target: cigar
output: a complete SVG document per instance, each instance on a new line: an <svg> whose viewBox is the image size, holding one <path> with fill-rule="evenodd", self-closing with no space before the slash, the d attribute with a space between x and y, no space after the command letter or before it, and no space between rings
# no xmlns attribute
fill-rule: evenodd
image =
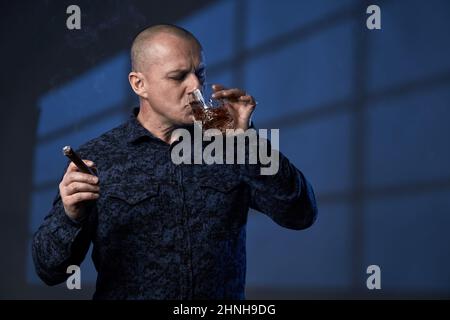
<svg viewBox="0 0 450 320"><path fill-rule="evenodd" d="M82 160L75 152L70 146L65 146L62 150L64 155L68 157L78 168L81 172L97 176L97 174L82 161Z"/></svg>

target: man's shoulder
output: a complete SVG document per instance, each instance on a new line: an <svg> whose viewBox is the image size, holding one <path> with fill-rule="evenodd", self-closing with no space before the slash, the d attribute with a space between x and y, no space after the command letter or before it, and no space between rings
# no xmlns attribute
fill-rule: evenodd
<svg viewBox="0 0 450 320"><path fill-rule="evenodd" d="M129 122L124 122L118 126L107 131L95 138L88 141L81 145L78 149L79 154L85 157L89 156L92 157L95 155L103 155L108 154L115 150L123 148L121 147L126 141L126 128Z"/></svg>

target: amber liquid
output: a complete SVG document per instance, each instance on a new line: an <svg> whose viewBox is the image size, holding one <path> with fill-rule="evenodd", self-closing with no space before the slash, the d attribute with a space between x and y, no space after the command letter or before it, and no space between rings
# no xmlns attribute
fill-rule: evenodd
<svg viewBox="0 0 450 320"><path fill-rule="evenodd" d="M225 106L206 108L196 103L191 103L192 108L195 120L202 123L203 130L213 129L217 129L225 134L227 129L234 129L234 122L233 118Z"/></svg>

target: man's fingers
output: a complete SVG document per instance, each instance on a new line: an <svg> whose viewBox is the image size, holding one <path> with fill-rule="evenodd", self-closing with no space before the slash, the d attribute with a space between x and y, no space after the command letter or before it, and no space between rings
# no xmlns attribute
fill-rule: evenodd
<svg viewBox="0 0 450 320"><path fill-rule="evenodd" d="M242 102L246 104L256 105L257 104L253 96L249 95L244 91L241 89L235 88L231 89L227 89L223 86L218 84L214 84L213 87L214 92L213 97L213 98L218 99L227 99L231 101L237 101Z"/></svg>
<svg viewBox="0 0 450 320"><path fill-rule="evenodd" d="M242 102L246 104L252 105L256 105L257 103L253 97L249 95L246 95L239 97L238 101Z"/></svg>
<svg viewBox="0 0 450 320"><path fill-rule="evenodd" d="M93 200L98 199L99 195L98 193L86 192L78 192L78 193L68 196L65 199L65 204L69 206L72 206L82 201Z"/></svg>
<svg viewBox="0 0 450 320"><path fill-rule="evenodd" d="M88 174L80 172L74 171L76 172L70 172L66 173L64 177L62 182L63 186L67 186L72 183L75 182L82 182L92 184L97 184L98 182L98 177Z"/></svg>
<svg viewBox="0 0 450 320"><path fill-rule="evenodd" d="M80 192L89 192L98 193L99 191L99 186L86 183L78 182L72 182L72 183L68 185L64 188L63 192L65 196L69 196Z"/></svg>
<svg viewBox="0 0 450 320"><path fill-rule="evenodd" d="M217 91L213 94L213 98L221 99L225 98L230 99L237 99L242 96L246 96L246 92L240 89L236 88L232 89L226 89L218 91Z"/></svg>
<svg viewBox="0 0 450 320"><path fill-rule="evenodd" d="M213 91L216 92L221 90L225 90L226 89L223 85L217 84L213 84L212 87Z"/></svg>
<svg viewBox="0 0 450 320"><path fill-rule="evenodd" d="M68 167L66 172L74 172L79 171L78 167L73 163L75 162L70 162L69 166ZM89 167L95 167L95 163L93 161L87 160L83 160L84 163Z"/></svg>

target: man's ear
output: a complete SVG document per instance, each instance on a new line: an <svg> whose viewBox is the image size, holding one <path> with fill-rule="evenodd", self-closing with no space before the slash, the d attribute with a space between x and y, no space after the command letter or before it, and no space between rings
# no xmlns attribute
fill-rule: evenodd
<svg viewBox="0 0 450 320"><path fill-rule="evenodd" d="M128 77L130 85L134 92L139 96L143 98L147 98L147 94L146 90L145 81L143 74L139 72L135 72L134 71L130 72Z"/></svg>

